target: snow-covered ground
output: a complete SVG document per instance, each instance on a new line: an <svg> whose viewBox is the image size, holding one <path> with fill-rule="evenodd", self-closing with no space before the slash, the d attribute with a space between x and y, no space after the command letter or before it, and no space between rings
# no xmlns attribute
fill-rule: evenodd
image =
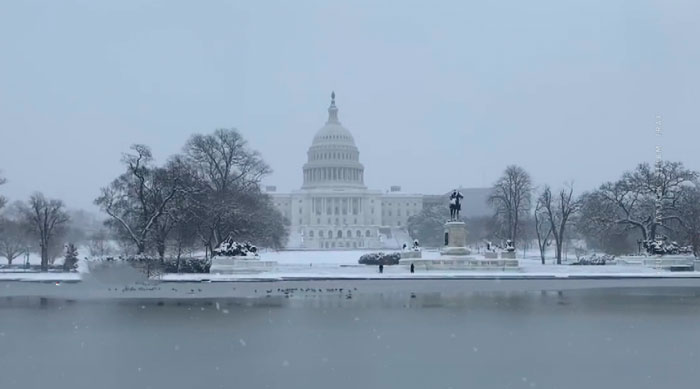
<svg viewBox="0 0 700 389"><path fill-rule="evenodd" d="M429 278L463 278L486 277L509 278L578 277L700 277L700 272L672 272L645 267L640 264L633 264L634 260L643 257L626 257L630 263L599 266L585 266L555 265L550 257L546 264L542 266L537 252L526 252L523 259L522 252L518 252L519 269L506 271L492 270L443 270L417 271L411 275L406 266L384 266L384 272L380 274L377 266L358 265L360 256L371 251L350 250L348 251L262 251L261 260L275 261L279 264L272 271L250 274L168 274L160 276L161 280L169 281L204 280L220 281L231 280L327 279L337 279L360 278L364 279ZM80 279L80 275L89 272L85 260L80 260L78 273L60 273L0 272L0 280L31 280L40 281L59 280L72 281ZM423 259L432 259L441 257L438 250L423 250ZM480 258L482 254L476 254L472 257ZM37 262L35 258L29 258L32 263ZM569 261L576 260L570 256Z"/></svg>
<svg viewBox="0 0 700 389"><path fill-rule="evenodd" d="M377 266L358 265L358 257L371 251L280 251L280 252L261 252L261 260L277 261L278 265L273 271L253 274L169 274L161 276L162 280L172 281L201 280L223 281L228 280L269 280L292 279L340 279L361 278L365 279L442 278L463 278L486 277L511 278L582 277L700 277L700 272L671 272L633 264L618 264L602 266L585 266L555 265L551 259L547 259L547 264L542 265L539 256L535 253L527 253L525 258L519 258L520 268L516 270L501 271L497 270L439 270L421 271L411 274L406 266L384 266L384 273L379 273ZM436 259L441 256L438 250L423 250L423 259ZM484 258L482 254L476 254L471 257Z"/></svg>
<svg viewBox="0 0 700 389"><path fill-rule="evenodd" d="M276 261L282 265L311 265L315 266L320 265L358 265L358 261L361 255L369 253L376 252L379 250L339 250L337 251L263 251L260 255L262 260ZM423 258L436 258L440 256L438 250L423 250ZM390 249L384 252L392 252Z"/></svg>
<svg viewBox="0 0 700 389"><path fill-rule="evenodd" d="M0 281L47 281L81 281L81 273L75 273L51 272L47 273L33 272L0 272Z"/></svg>

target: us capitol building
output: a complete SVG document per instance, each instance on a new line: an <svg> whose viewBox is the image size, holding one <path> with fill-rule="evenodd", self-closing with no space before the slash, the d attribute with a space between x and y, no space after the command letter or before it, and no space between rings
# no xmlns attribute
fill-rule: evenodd
<svg viewBox="0 0 700 389"><path fill-rule="evenodd" d="M359 158L360 154L352 135L339 121L338 109L335 103L335 93L332 93L327 122L315 135L307 153L308 160L303 166L303 184L300 190L289 193L275 193L275 187L269 186L267 190L277 208L290 222L288 249L362 249L397 248L410 239L406 230L408 218L420 212L426 200L447 202L447 196L426 196L419 194L403 194L398 186L393 186L389 192L368 189L364 183L364 167Z"/></svg>

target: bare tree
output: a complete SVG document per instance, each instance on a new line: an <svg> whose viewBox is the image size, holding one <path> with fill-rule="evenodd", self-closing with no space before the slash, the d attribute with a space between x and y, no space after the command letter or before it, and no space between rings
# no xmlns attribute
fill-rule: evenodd
<svg viewBox="0 0 700 389"><path fill-rule="evenodd" d="M531 176L521 167L515 165L511 165L506 168L503 174L494 185L488 200L489 204L493 207L496 212L496 216L503 226L507 238L515 242L519 231L520 220L529 213L531 204L532 188Z"/></svg>
<svg viewBox="0 0 700 389"><path fill-rule="evenodd" d="M50 258L49 250L54 239L64 224L68 222L69 218L64 209L62 201L54 199L46 199L42 193L35 193L30 198L29 203L22 208L23 217L25 221L35 233L39 241L41 260L41 271L47 271Z"/></svg>
<svg viewBox="0 0 700 389"><path fill-rule="evenodd" d="M178 257L187 238L180 235L186 230L195 235L192 227L197 196L202 190L202 183L191 163L181 156L174 156L167 164L163 171L163 177L164 185L172 187L175 191L175 195L163 209L163 215L156 220L153 231L153 238L159 258L163 261L169 239L177 237L178 251Z"/></svg>
<svg viewBox="0 0 700 389"><path fill-rule="evenodd" d="M26 233L26 229L18 221L7 219L0 219L0 256L4 256L7 260L9 265L11 265L13 260L24 253L29 245L29 240Z"/></svg>
<svg viewBox="0 0 700 389"><path fill-rule="evenodd" d="M541 204L543 212L549 222L551 230L556 246L556 258L557 264L561 264L562 250L566 237L566 228L572 217L580 208L580 201L573 196L573 184L569 184L565 188L561 189L557 196L553 196L549 185L545 187L538 200Z"/></svg>
<svg viewBox="0 0 700 389"><path fill-rule="evenodd" d="M217 129L213 134L205 135L197 134L191 137L185 147L185 152L204 176L206 181L214 191L221 193L234 186L241 188L246 188L250 186L259 184L261 178L272 171L262 159L259 153L250 149L246 141L236 129Z"/></svg>
<svg viewBox="0 0 700 389"><path fill-rule="evenodd" d="M625 228L638 230L643 240L654 240L660 228L668 230L670 221L682 223L679 204L683 194L698 177L698 173L684 168L682 163L664 161L657 170L645 163L638 165L634 171L624 173L618 181L605 183L598 189L584 196L585 202L582 214L582 218L587 225L603 230L612 230L616 225Z"/></svg>
<svg viewBox="0 0 700 389"><path fill-rule="evenodd" d="M144 254L149 236L164 213L165 209L180 188L176 179L171 180L166 170L158 168L152 166L152 157L149 147L142 145L133 145L134 154L124 154L123 161L127 168L126 172L112 182L108 187L102 188L100 197L95 200L96 204L112 218L113 224L123 231L135 245L137 249L137 254Z"/></svg>
<svg viewBox="0 0 700 389"><path fill-rule="evenodd" d="M537 236L538 246L542 264L545 265L545 249L549 246L552 229L543 201L546 199L541 196L536 201L534 216L535 231ZM551 193L547 196L551 197Z"/></svg>
<svg viewBox="0 0 700 389"><path fill-rule="evenodd" d="M108 233L104 228L100 228L89 236L87 242L88 249L91 256L96 256L100 257L110 255L112 252L112 247L110 243L110 237Z"/></svg>
<svg viewBox="0 0 700 389"><path fill-rule="evenodd" d="M260 179L272 171L256 151L250 149L245 140L236 129L218 129L213 134L205 135L198 134L191 137L185 147L185 153L201 178L204 190L198 192L194 204L194 221L197 227L198 234L209 252L230 233L235 232L239 227L249 225L251 219L244 219L246 206L244 200L248 194L259 193Z"/></svg>

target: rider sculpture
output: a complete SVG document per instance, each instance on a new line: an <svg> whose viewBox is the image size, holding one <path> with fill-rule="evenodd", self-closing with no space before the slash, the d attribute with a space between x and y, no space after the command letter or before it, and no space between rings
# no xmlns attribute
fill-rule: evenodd
<svg viewBox="0 0 700 389"><path fill-rule="evenodd" d="M450 203L449 207L450 211L450 221L455 221L459 219L459 215L461 208L461 200L464 196L460 192L455 189L450 195L449 200L450 198Z"/></svg>

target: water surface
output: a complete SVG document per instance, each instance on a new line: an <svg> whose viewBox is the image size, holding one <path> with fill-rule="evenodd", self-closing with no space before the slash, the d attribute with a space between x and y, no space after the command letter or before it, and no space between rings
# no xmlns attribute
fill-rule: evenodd
<svg viewBox="0 0 700 389"><path fill-rule="evenodd" d="M298 292L267 297L215 299L126 299L69 300L33 297L0 297L0 388L385 388L598 388L697 388L700 384L698 357L700 350L700 287L645 287L542 291L502 291L453 293L388 291L361 293L349 289L327 293Z"/></svg>

